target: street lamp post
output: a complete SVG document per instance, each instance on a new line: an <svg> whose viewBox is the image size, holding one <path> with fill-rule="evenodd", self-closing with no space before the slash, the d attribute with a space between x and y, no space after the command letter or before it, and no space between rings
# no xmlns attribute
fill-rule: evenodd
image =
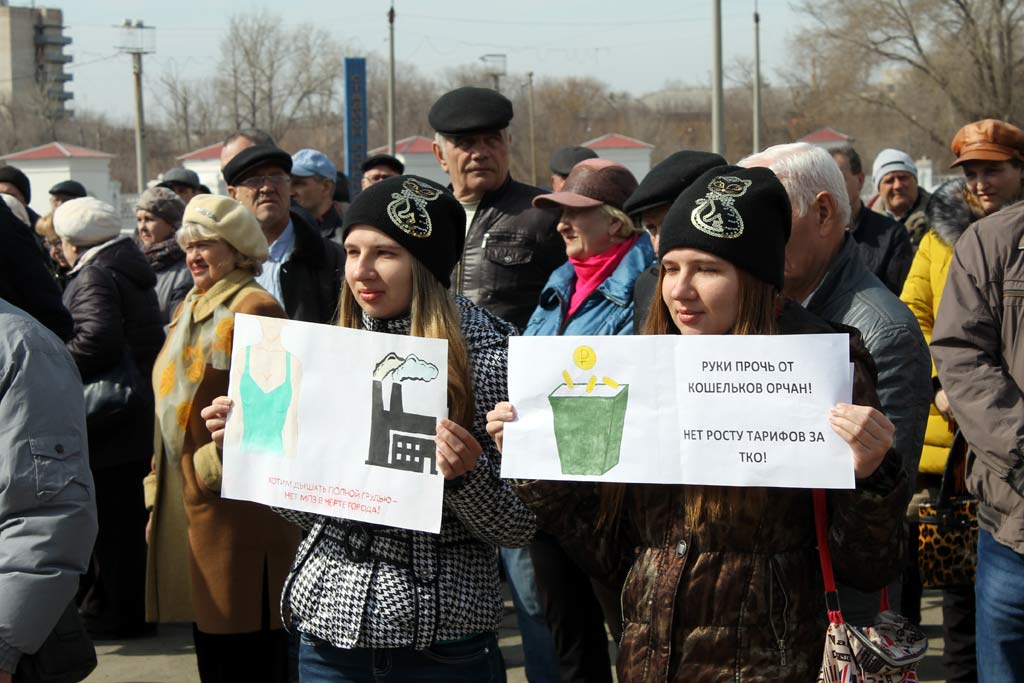
<svg viewBox="0 0 1024 683"><path fill-rule="evenodd" d="M507 55L493 53L481 56L480 59L485 64L485 71L493 80L493 89L500 92L500 78L506 75L507 71Z"/></svg>
<svg viewBox="0 0 1024 683"><path fill-rule="evenodd" d="M132 55L136 120L135 121L135 138L137 173L137 190L140 194L145 190L147 174L146 169L146 151L142 77L142 55L155 52L153 26L146 26L142 20L125 19L122 25L122 45L118 47L119 52Z"/></svg>

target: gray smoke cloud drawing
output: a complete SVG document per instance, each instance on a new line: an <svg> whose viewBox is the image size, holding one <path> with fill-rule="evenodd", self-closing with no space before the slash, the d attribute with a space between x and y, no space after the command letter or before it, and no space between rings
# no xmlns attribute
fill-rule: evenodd
<svg viewBox="0 0 1024 683"><path fill-rule="evenodd" d="M437 378L439 373L436 366L412 354L404 358L399 356L392 351L375 366L373 374L373 380L382 381L389 378L394 382L415 381L429 382Z"/></svg>

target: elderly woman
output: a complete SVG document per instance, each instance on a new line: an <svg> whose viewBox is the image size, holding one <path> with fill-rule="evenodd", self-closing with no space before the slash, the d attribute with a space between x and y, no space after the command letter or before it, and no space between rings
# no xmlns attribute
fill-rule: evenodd
<svg viewBox="0 0 1024 683"><path fill-rule="evenodd" d="M281 588L299 540L299 530L262 505L220 498L221 460L199 413L215 397L227 393L235 313L285 318L285 311L254 280L268 254L268 246L256 218L242 205L226 197L202 194L189 201L177 239L184 252L195 285L172 316L167 339L153 370L158 435L151 473L145 480L145 505L150 511L146 619L159 622L191 621L200 677L203 683L226 681L287 681L287 643L279 611Z"/></svg>
<svg viewBox="0 0 1024 683"><path fill-rule="evenodd" d="M138 480L146 472L146 462L152 448L152 426L148 416L152 409L152 396L146 381L164 336L154 290L155 278L137 246L126 236L120 235L120 219L112 206L88 196L67 202L54 211L53 222L65 261L70 267L62 300L73 318L74 330L66 345L87 385L113 372L134 375L134 385L141 400L132 401L118 415L101 420L90 414L88 433L90 463L94 474L100 530L90 573L84 582L87 589L81 607L88 629L97 637L127 637L145 634L143 573L145 550L140 536L146 522Z"/></svg>
<svg viewBox="0 0 1024 683"><path fill-rule="evenodd" d="M170 322L171 314L193 286L193 281L186 263L185 255L174 236L181 224L185 204L175 192L165 187L153 187L143 192L136 206L137 238L157 278L156 290L161 312L166 322Z"/></svg>
<svg viewBox="0 0 1024 683"><path fill-rule="evenodd" d="M36 223L35 232L43 241L44 246L49 255L48 270L53 274L62 290L67 283L67 272L71 269L66 260L62 248L62 243L53 226L53 214L51 213L40 217Z"/></svg>
<svg viewBox="0 0 1024 683"><path fill-rule="evenodd" d="M557 228L565 242L568 261L553 272L541 293L539 304L528 323L524 335L609 335L632 334L634 322L633 289L637 277L656 260L650 238L621 210L625 201L637 187L636 179L624 166L604 159L587 159L575 165L559 192L536 197L533 203L536 208L559 208L563 211ZM621 622L619 587L590 582L550 536L540 532L529 548L529 559L519 550L502 550L514 590L525 605L538 602L531 593L530 561L560 664L561 680L611 681L607 641L602 621L606 621L617 640Z"/></svg>

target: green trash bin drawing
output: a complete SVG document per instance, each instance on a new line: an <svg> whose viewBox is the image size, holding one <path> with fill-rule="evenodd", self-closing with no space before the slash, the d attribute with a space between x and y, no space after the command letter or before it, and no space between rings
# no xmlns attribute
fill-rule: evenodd
<svg viewBox="0 0 1024 683"><path fill-rule="evenodd" d="M603 475L619 463L622 435L628 399L628 384L613 386L605 384L596 384L591 392L587 392L584 385L576 385L572 389L563 383L548 396L553 413L554 429L562 473L576 475Z"/></svg>

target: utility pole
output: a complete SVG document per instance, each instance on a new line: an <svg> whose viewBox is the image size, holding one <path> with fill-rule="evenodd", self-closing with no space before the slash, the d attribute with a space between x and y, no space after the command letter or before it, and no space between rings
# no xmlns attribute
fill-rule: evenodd
<svg viewBox="0 0 1024 683"><path fill-rule="evenodd" d="M712 151L725 157L724 122L723 92L722 47L721 20L721 0L713 0L713 56L711 113L712 121Z"/></svg>
<svg viewBox="0 0 1024 683"><path fill-rule="evenodd" d="M535 127L534 93L533 82L533 72L529 71L527 75L529 115L530 135L530 161L531 159L530 171L531 185L536 186L536 150Z"/></svg>
<svg viewBox="0 0 1024 683"><path fill-rule="evenodd" d="M761 152L761 79L759 33L759 16L757 4L757 0L755 0L755 5L753 18L754 22L754 53L753 98L752 112L753 120L753 153Z"/></svg>
<svg viewBox="0 0 1024 683"><path fill-rule="evenodd" d="M492 53L481 56L480 59L484 64L485 73L491 76L494 90L500 92L500 77L506 75L507 71L507 58L506 54L500 54Z"/></svg>
<svg viewBox="0 0 1024 683"><path fill-rule="evenodd" d="M395 58L394 35L394 24L395 18L394 1L392 0L390 9L388 13L389 35L389 66L388 89L388 142L389 154L394 156L396 152L396 122L395 99Z"/></svg>
<svg viewBox="0 0 1024 683"><path fill-rule="evenodd" d="M145 128L142 83L142 55L154 52L152 37L153 26L146 26L142 20L135 20L125 19L121 27L124 44L118 47L119 51L132 56L132 61L134 84L135 112L136 116L135 125L135 138L137 173L137 191L141 194L145 189L147 176L146 167L146 155Z"/></svg>

